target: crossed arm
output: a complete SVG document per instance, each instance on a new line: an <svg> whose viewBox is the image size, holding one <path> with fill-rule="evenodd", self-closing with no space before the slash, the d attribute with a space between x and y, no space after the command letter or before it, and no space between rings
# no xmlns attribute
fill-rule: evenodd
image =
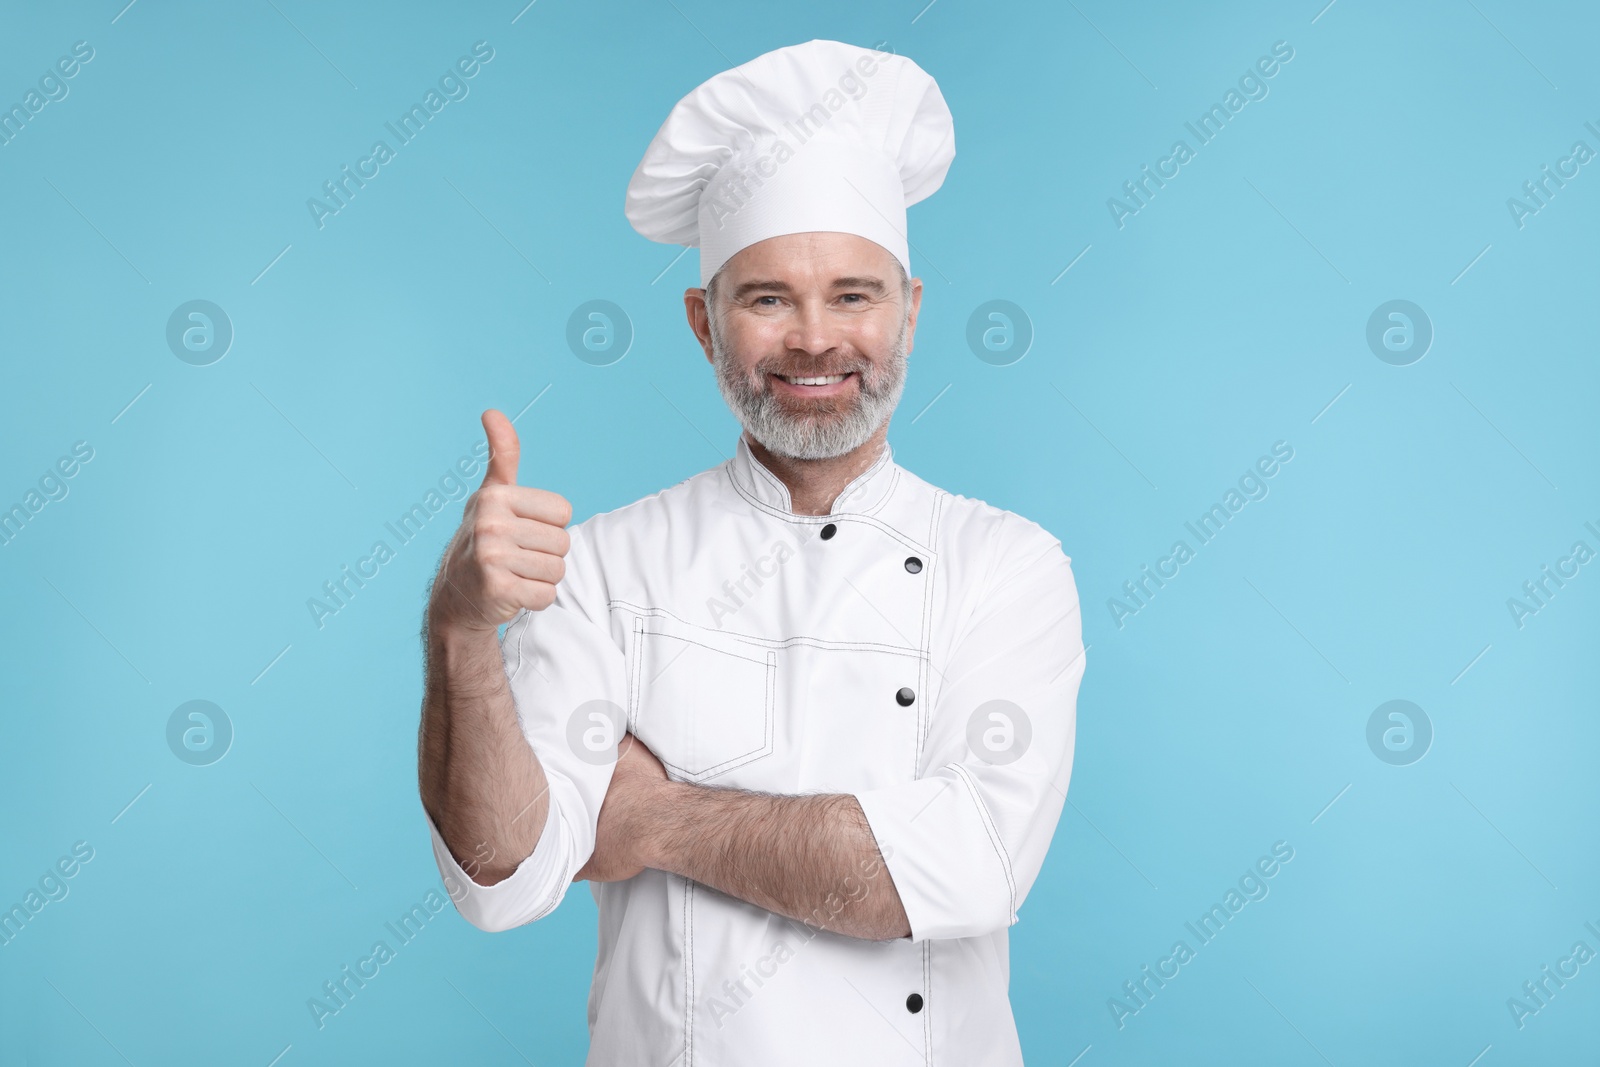
<svg viewBox="0 0 1600 1067"><path fill-rule="evenodd" d="M911 935L906 913L858 801L850 794L787 796L669 781L658 759L633 735L625 735L599 820L595 853L574 880L606 881L630 877L647 867L683 876L780 915L854 937L883 940Z"/></svg>
<svg viewBox="0 0 1600 1067"><path fill-rule="evenodd" d="M880 940L910 936L909 921L859 802L850 794L783 796L675 782L643 743L625 734L599 816L594 853L573 880L613 881L633 877L646 867L681 875L778 914L847 936ZM423 802L454 857L476 883L489 886L508 878L537 845L550 800L543 768L519 729L493 632L458 640L430 634L426 692L419 748Z"/></svg>

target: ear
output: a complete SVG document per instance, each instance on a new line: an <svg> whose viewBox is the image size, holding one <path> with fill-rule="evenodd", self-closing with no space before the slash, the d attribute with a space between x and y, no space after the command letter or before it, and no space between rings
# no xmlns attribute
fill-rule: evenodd
<svg viewBox="0 0 1600 1067"><path fill-rule="evenodd" d="M687 319L691 329L701 344L708 363L714 363L714 358L709 321L709 311L706 301L706 290L698 288L690 288L684 292L684 301Z"/></svg>
<svg viewBox="0 0 1600 1067"><path fill-rule="evenodd" d="M908 355L914 347L914 338L923 290L923 281L919 278L912 278L906 329L906 351Z"/></svg>

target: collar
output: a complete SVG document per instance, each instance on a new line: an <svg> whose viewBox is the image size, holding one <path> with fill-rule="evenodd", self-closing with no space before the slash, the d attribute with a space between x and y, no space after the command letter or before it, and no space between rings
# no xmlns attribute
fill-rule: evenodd
<svg viewBox="0 0 1600 1067"><path fill-rule="evenodd" d="M755 457L741 431L734 455L728 462L729 473L738 491L754 503L792 517L792 504L788 488L781 479ZM877 509L887 498L895 482L897 468L892 459L892 449L886 439L878 456L869 467L844 487L833 502L829 514L869 513Z"/></svg>

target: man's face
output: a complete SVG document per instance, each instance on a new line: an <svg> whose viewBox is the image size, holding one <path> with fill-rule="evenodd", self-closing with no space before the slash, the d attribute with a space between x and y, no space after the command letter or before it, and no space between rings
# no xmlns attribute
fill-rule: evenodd
<svg viewBox="0 0 1600 1067"><path fill-rule="evenodd" d="M909 301L904 295L900 264L882 246L851 233L815 232L774 237L743 249L726 263L716 278L715 308L706 308L701 289L685 294L691 321L714 368L725 400L751 436L773 453L803 459L823 459L845 454L865 443L890 418L903 390L922 288L920 280L911 281Z"/></svg>

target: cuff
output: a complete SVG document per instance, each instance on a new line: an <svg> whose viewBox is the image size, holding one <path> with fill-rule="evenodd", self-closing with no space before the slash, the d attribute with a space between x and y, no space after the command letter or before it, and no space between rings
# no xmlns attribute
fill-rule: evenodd
<svg viewBox="0 0 1600 1067"><path fill-rule="evenodd" d="M474 926L489 932L499 932L542 918L558 905L571 881L571 835L552 796L546 822L534 852L521 862L509 877L493 885L486 886L473 881L453 856L426 809L424 813L432 838L434 857L446 888L459 913Z"/></svg>
<svg viewBox="0 0 1600 1067"><path fill-rule="evenodd" d="M1010 860L987 810L962 768L953 767L934 776L902 785L855 793L899 895L910 926L912 941L977 936L1006 928L1016 921Z"/></svg>

